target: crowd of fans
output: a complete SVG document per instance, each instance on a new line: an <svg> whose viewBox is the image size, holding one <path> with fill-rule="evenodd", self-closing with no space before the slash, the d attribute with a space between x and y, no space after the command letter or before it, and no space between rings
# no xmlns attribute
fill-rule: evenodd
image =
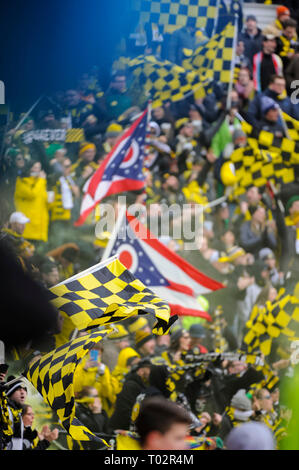
<svg viewBox="0 0 299 470"><path fill-rule="evenodd" d="M194 363L197 356L217 351L215 327L202 319L180 317L168 335L154 337L150 318L138 317L115 325L116 332L97 346L78 366L75 378L76 416L91 431L121 447L121 438L130 440L132 446L145 449L159 449L159 445L172 449L188 448L187 436L200 439L204 449L279 448L281 441L287 436L290 413L287 403L281 404L279 382L272 388L266 384L264 373L254 364L220 355L202 362L200 366L182 372L189 353ZM115 61L108 90L101 89L97 68L83 75L75 87L49 96L30 114L6 126L1 153L1 244L17 261L20 268L45 290L100 261L110 233L95 234L95 225L101 215L98 207L80 228L73 225L79 216L84 186L109 153L117 140L146 106L148 98L136 83L133 75ZM137 203L161 216L162 204L205 204L227 195L220 168L235 149L246 146L248 138L241 128L240 115L257 129L269 131L278 137L286 134L280 110L299 121L299 105L292 97L294 81L299 79L298 10L278 6L276 21L261 31L255 16L246 17L238 38L235 66L238 72L232 90L216 82L211 93L200 99L191 97L176 103L168 102L152 109L148 129L144 170L146 181L146 190L126 193L128 204ZM225 288L206 295L204 299L206 308L215 321L215 311L221 307L221 353L236 352L241 349L246 324L253 308L275 300L281 287L294 290L299 270L299 194L298 173L296 182L290 186L284 213L277 198L265 187L250 186L239 199L229 199L206 211L202 238L197 240L198 250L184 251L184 240L163 240L169 247L206 275L224 284ZM13 439L1 445L9 449L47 449L53 441L75 449L96 449L99 443L67 441L52 415L53 431L47 425L38 433L33 426L34 409L27 402L27 392L22 382L14 382L6 391L14 427ZM154 27L145 27L145 34L133 34L125 41L127 54L151 54L181 64L185 48L194 49L202 38L192 26L186 26L170 36L167 49L163 48L163 34ZM273 376L279 379L293 376L289 344L276 344L269 358ZM84 130L84 141L61 141L58 130ZM117 207L117 197L107 200Z"/></svg>

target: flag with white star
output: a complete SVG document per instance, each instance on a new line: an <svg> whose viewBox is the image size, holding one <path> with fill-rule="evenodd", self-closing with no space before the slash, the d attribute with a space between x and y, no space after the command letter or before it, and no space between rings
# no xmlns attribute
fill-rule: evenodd
<svg viewBox="0 0 299 470"><path fill-rule="evenodd" d="M135 275L145 285L161 298L165 299L169 305L173 315L185 315L201 317L211 321L210 315L201 309L200 305L197 300L197 296L205 294L225 287L222 284L210 278L198 270L166 246L135 217L126 212L122 221L119 225L119 230L109 248L106 252L106 256L110 256L117 255L121 263Z"/></svg>
<svg viewBox="0 0 299 470"><path fill-rule="evenodd" d="M135 190L139 190L145 188L145 176L143 172L144 156L144 150L148 118L148 107L140 117L136 119L130 128L120 137L111 151L104 160L98 169L85 185L83 189L84 193L81 206L79 219L76 221L75 226L79 226L83 224L87 217L103 199L114 194Z"/></svg>

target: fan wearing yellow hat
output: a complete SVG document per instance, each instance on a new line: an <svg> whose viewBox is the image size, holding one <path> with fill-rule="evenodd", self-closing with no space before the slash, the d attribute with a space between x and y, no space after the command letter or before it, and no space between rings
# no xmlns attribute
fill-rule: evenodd
<svg viewBox="0 0 299 470"><path fill-rule="evenodd" d="M123 131L123 127L119 124L115 122L113 122L107 127L105 135L105 140L103 144L103 148L106 154L108 154L112 149L115 145L118 139L122 133Z"/></svg>
<svg viewBox="0 0 299 470"><path fill-rule="evenodd" d="M123 384L126 376L130 371L132 366L136 365L141 359L139 354L131 347L126 347L120 351L118 356L118 360L116 365L112 372L112 376L118 381L118 390L117 394L122 390Z"/></svg>
<svg viewBox="0 0 299 470"><path fill-rule="evenodd" d="M141 357L145 357L150 356L154 354L156 345L156 341L154 335L150 332L142 330L138 330L135 335L135 344L136 350L140 355Z"/></svg>
<svg viewBox="0 0 299 470"><path fill-rule="evenodd" d="M76 183L79 187L82 187L87 179L97 170L98 166L95 159L97 153L97 149L94 143L90 142L83 142L80 146L79 151L78 158L77 162L72 165L71 170L71 175L74 179Z"/></svg>
<svg viewBox="0 0 299 470"><path fill-rule="evenodd" d="M134 336L138 330L145 330L149 332L151 331L147 319L142 316L136 316L138 317L133 317L132 320L128 326L128 330L130 334Z"/></svg>

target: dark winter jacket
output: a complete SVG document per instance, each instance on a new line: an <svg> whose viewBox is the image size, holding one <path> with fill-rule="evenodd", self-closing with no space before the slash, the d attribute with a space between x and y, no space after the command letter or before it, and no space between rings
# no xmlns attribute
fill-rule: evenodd
<svg viewBox="0 0 299 470"><path fill-rule="evenodd" d="M125 430L129 430L130 428L131 413L137 397L140 394L146 389L146 385L140 377L136 372L130 372L127 376L121 391L118 395L116 401L115 408L114 412L109 421L109 429L113 431L119 429Z"/></svg>

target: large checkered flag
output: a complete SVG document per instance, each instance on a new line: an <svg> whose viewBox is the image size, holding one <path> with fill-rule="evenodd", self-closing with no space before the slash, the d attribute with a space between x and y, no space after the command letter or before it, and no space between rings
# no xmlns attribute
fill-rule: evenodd
<svg viewBox="0 0 299 470"><path fill-rule="evenodd" d="M265 150L255 149L249 145L245 147L237 149L233 152L230 158L230 162L236 179L236 183L231 194L231 196L238 198L241 195L252 185L259 187L262 187L266 185L269 180L277 184L288 184L294 182L295 178L295 174L294 167L287 162L284 161L282 154L274 153Z"/></svg>
<svg viewBox="0 0 299 470"><path fill-rule="evenodd" d="M126 268L118 259L116 255L50 289L50 300L59 311L64 319L72 323L73 329L82 330L118 322L135 315L151 314L157 321L153 329L153 334L164 335L177 318L174 316L170 318L170 306L149 289Z"/></svg>
<svg viewBox="0 0 299 470"><path fill-rule="evenodd" d="M235 51L236 37L237 27L230 22L221 33L215 35L206 43L198 47L191 56L185 59L182 64L185 70L196 71L202 79L208 79L223 83L229 84L233 78Z"/></svg>
<svg viewBox="0 0 299 470"><path fill-rule="evenodd" d="M72 438L79 441L92 441L99 442L99 448L104 444L109 447L107 443L96 436L76 418L75 413L74 376L77 365L90 350L108 334L114 330L104 330L98 331L71 341L48 353L40 358L36 358L31 364L29 364L23 374L32 384L42 396L52 409L57 413L62 425Z"/></svg>
<svg viewBox="0 0 299 470"><path fill-rule="evenodd" d="M291 166L299 164L299 121L290 117L285 113L281 112L281 119L285 124L286 136L282 137L277 137L271 132L262 130L260 131L242 119L241 125L243 130L246 134L248 139L248 145L255 150L266 150L274 155L281 157L284 164Z"/></svg>
<svg viewBox="0 0 299 470"><path fill-rule="evenodd" d="M212 80L208 79L201 80L201 78L196 71L189 70L187 71L182 67L166 60L159 60L154 56L146 56L142 55L133 59L127 58L122 58L122 63L128 67L139 85L150 98L152 102L153 107L162 106L166 101L176 102L184 99L196 91L198 97L205 97L209 90Z"/></svg>
<svg viewBox="0 0 299 470"><path fill-rule="evenodd" d="M162 25L165 32L170 33L191 23L198 29L203 29L210 38L215 28L220 4L220 0L131 0L132 4L132 9L140 13L140 23L144 24L148 23Z"/></svg>
<svg viewBox="0 0 299 470"><path fill-rule="evenodd" d="M246 331L243 340L243 344L249 353L261 352L265 356L270 356L273 340L278 338L282 335L290 340L297 340L299 333L299 300L294 296L288 294L286 295L279 295L275 302L267 302L266 306L254 309L246 326Z"/></svg>
<svg viewBox="0 0 299 470"><path fill-rule="evenodd" d="M254 185L258 187L263 187L269 182L276 185L287 185L294 182L296 178L295 168L299 163L299 141L298 137L299 121L293 119L284 113L281 113L290 135L289 137L276 137L274 134L267 131L256 129L248 123L239 115L237 117L240 119L243 130L247 136L247 147L236 149L231 155L229 161L223 165L229 165L230 171L233 175L233 179L226 184L234 186L230 194L230 198L239 198L246 191L249 186Z"/></svg>

